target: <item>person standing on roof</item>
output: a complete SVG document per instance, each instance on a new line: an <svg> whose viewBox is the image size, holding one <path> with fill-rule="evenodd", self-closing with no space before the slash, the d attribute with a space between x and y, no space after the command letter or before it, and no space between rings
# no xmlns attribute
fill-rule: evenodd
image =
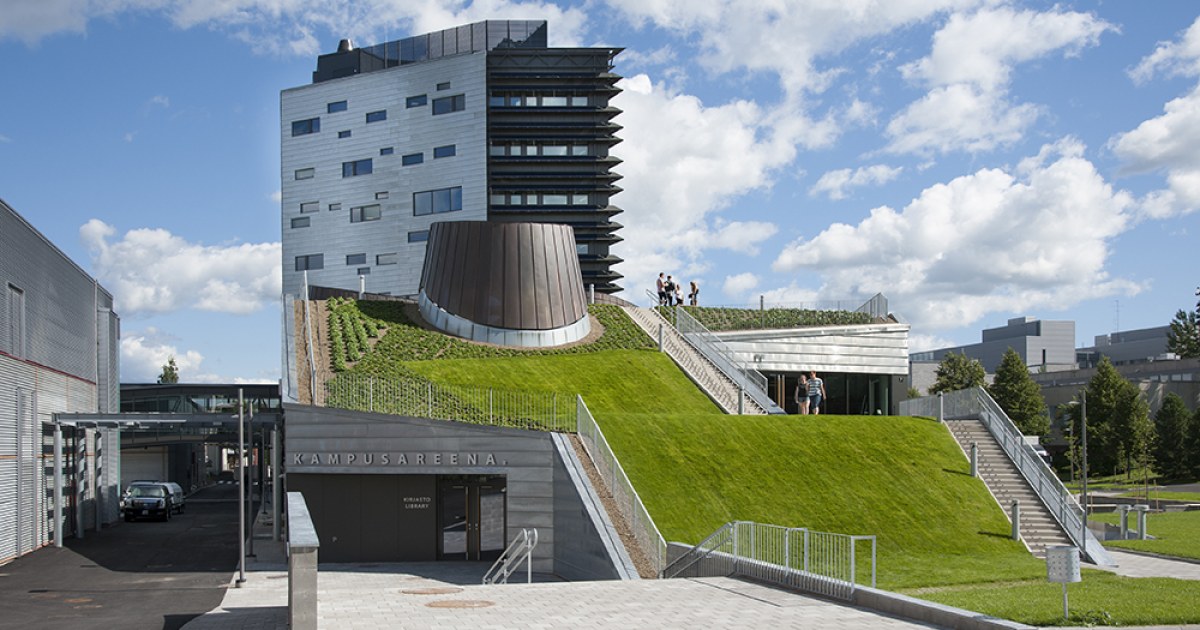
<svg viewBox="0 0 1200 630"><path fill-rule="evenodd" d="M659 303L660 306L664 305L666 300L665 284L664 279L664 273L660 272L656 282L657 292Z"/></svg>

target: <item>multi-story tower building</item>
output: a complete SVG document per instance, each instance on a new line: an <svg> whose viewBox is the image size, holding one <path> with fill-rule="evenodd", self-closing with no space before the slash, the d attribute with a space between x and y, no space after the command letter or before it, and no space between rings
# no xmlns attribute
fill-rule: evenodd
<svg viewBox="0 0 1200 630"><path fill-rule="evenodd" d="M564 223L573 227L584 283L609 294L620 290L613 266L621 260L608 252L621 226L611 219L622 210L609 204L620 176L610 170L620 161L608 154L620 127L611 121L619 111L608 105L619 77L611 72L616 48L548 48L546 21L486 21L359 49L343 41L335 53L319 56L313 83L281 92L283 285L285 293L299 293L304 270L311 285L358 290L361 276L368 291L412 296L418 292L429 226L435 221L474 220Z"/></svg>

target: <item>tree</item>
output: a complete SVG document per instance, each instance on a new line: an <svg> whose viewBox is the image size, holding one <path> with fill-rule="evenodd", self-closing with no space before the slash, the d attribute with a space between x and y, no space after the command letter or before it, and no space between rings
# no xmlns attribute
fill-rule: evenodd
<svg viewBox="0 0 1200 630"><path fill-rule="evenodd" d="M1188 427L1188 435L1186 443L1187 461L1192 475L1200 475L1200 407L1191 416Z"/></svg>
<svg viewBox="0 0 1200 630"><path fill-rule="evenodd" d="M1179 479L1189 476L1192 467L1191 454L1188 448L1189 435L1190 413L1181 397L1170 392L1165 398L1162 406L1155 416L1155 425L1157 436L1154 449L1158 472L1172 479Z"/></svg>
<svg viewBox="0 0 1200 630"><path fill-rule="evenodd" d="M162 366L162 372L158 378L157 383L164 384L178 383L179 379L179 375L174 356L170 356L167 363Z"/></svg>
<svg viewBox="0 0 1200 630"><path fill-rule="evenodd" d="M1130 472L1136 464L1145 464L1154 435L1154 427L1149 418L1148 406L1142 398L1139 387L1120 376L1107 357L1102 357L1095 374L1086 387L1086 405L1089 465L1090 471L1101 474L1114 474L1120 470ZM1081 435L1078 409L1071 412L1077 440Z"/></svg>
<svg viewBox="0 0 1200 630"><path fill-rule="evenodd" d="M1170 324L1168 335L1167 347L1169 351L1178 355L1182 358L1200 358L1200 323L1197 312L1186 312L1180 309ZM1200 311L1200 304L1196 310Z"/></svg>
<svg viewBox="0 0 1200 630"><path fill-rule="evenodd" d="M936 371L937 378L935 382L928 390L931 395L976 387L982 387L985 383L986 373L980 362L965 355L951 352L944 357Z"/></svg>
<svg viewBox="0 0 1200 630"><path fill-rule="evenodd" d="M1040 386L1030 377L1027 366L1014 349L1009 347L1004 353L1000 364L995 374L994 382L988 389L990 394L1023 434L1043 436L1049 433L1050 424L1045 402L1042 396Z"/></svg>

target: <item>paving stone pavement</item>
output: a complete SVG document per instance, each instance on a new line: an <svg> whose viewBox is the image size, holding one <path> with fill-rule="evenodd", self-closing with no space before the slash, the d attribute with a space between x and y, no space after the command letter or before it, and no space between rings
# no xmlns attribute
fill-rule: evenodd
<svg viewBox="0 0 1200 630"><path fill-rule="evenodd" d="M1106 548L1111 558L1118 563L1118 567L1104 567L1087 564L1088 567L1097 568L1128 577L1168 577L1187 580L1200 580L1200 564L1123 552L1113 547Z"/></svg>

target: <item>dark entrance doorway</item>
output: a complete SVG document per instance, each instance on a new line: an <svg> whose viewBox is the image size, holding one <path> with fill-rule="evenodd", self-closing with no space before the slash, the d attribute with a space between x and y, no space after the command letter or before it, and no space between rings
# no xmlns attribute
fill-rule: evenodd
<svg viewBox="0 0 1200 630"><path fill-rule="evenodd" d="M439 523L438 558L444 560L495 560L502 553L506 543L506 478L501 475L443 475L438 477L438 509Z"/></svg>

